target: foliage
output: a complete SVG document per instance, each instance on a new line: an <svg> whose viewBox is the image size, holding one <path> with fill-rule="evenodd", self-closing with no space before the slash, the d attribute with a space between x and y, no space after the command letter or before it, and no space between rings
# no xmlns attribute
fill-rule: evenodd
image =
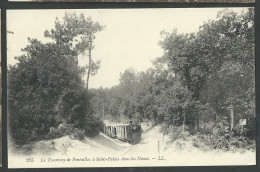
<svg viewBox="0 0 260 172"><path fill-rule="evenodd" d="M84 124L85 124L83 128L85 131L85 135L89 137L93 137L97 135L98 133L99 135L99 132L104 130L104 125L103 121L102 121L98 118L94 116L92 116L90 117L85 119Z"/></svg>
<svg viewBox="0 0 260 172"><path fill-rule="evenodd" d="M198 148L206 150L210 149L210 150L214 149L217 150L232 151L234 152L244 150L254 150L255 146L255 145L254 141L246 137L242 136L233 136L231 133L223 134L208 135L200 134L198 133L193 139L193 145L197 145Z"/></svg>
<svg viewBox="0 0 260 172"><path fill-rule="evenodd" d="M46 139L46 140L58 138L63 136L67 134L70 134L72 129L70 128L63 129L59 128L55 129L54 127L51 127L49 133L47 133L45 137Z"/></svg>
<svg viewBox="0 0 260 172"><path fill-rule="evenodd" d="M85 138L85 131L81 129L76 128L72 134L72 137L75 139L83 141Z"/></svg>
<svg viewBox="0 0 260 172"><path fill-rule="evenodd" d="M165 52L163 57L162 57L171 70L180 78L179 80L183 86L187 86L188 90L192 96L194 106L190 106L190 110L196 113L191 114L193 117L193 125L198 128L199 120L217 120L221 117L228 116L227 108L233 104L236 115L236 120L243 118L255 118L254 77L254 30L253 9L249 9L243 14L239 15L232 11L223 11L219 13L217 20L210 21L201 26L200 31L195 34L186 34L188 35L179 34L175 31L172 33L164 33L165 39L161 44Z"/></svg>
<svg viewBox="0 0 260 172"><path fill-rule="evenodd" d="M89 17L86 19L84 15L82 14L78 16L74 13L68 13L66 12L64 17L62 21L56 19L55 24L55 29L50 30L49 32L47 29L44 33L45 37L50 38L56 41L57 45L57 47L61 48L62 47L66 47L75 50L74 54L77 58L78 55L88 56L88 63L84 68L88 70L87 75L87 80L86 87L88 91L89 79L90 75L95 75L100 67L100 60L94 61L91 55L92 55L91 52L94 48L93 41L94 43L95 35L96 33L103 30L104 26L101 25L97 22L95 22ZM58 51L57 53L63 53Z"/></svg>
<svg viewBox="0 0 260 172"><path fill-rule="evenodd" d="M165 128L170 127L179 127L185 124L187 130L192 134L200 131L204 134L212 134L216 133L220 138L224 137L224 132L217 131L222 127L229 128L230 118L230 106L233 106L236 126L240 118L248 121L254 121L255 115L255 69L254 65L255 61L254 22L254 12L252 8L249 9L240 14L230 10L226 10L219 12L216 20L211 20L203 24L197 33L184 34L180 34L175 30L170 33L162 32L163 41L160 44L164 51L163 56L154 60L154 66L144 72L137 72L132 69L127 70L121 74L120 84L110 89L101 89L91 90L99 105L96 105L94 111L101 112L101 103L104 107L102 113L108 116L114 116L117 120L121 116L139 123L143 121L153 121L154 124L164 124ZM249 133L254 139L254 123L250 122L246 128L247 132L246 136L249 137Z"/></svg>
<svg viewBox="0 0 260 172"><path fill-rule="evenodd" d="M82 48L94 48L92 47L85 47L88 42L86 38L90 35L94 36L95 33L100 30L98 23L91 20L90 18L86 19L83 14L79 16L75 14L66 13L62 21L58 19L55 22L55 28L44 32L45 37L51 40L45 44L36 39L29 39L29 44L23 49L24 55L16 57L18 63L10 67L8 71L8 99L11 135L16 144L24 144L28 142L41 139L48 134L51 127L57 128L60 123L71 123L75 127L82 128L86 125L85 121L89 122L92 117L90 106L90 97L87 92L83 78L86 68L78 67L78 56L82 54L86 49ZM92 73L97 71L97 67L91 68ZM92 128L95 128L95 122L92 122ZM53 135L58 135L58 131Z"/></svg>

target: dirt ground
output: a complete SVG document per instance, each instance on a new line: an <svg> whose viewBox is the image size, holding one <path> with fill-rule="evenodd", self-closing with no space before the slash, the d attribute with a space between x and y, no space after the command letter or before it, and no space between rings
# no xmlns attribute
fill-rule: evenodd
<svg viewBox="0 0 260 172"><path fill-rule="evenodd" d="M9 164L12 166L11 162L15 162L20 161L26 157L35 157L36 159L40 157L80 157L84 156L93 157L91 156L100 157L110 157L129 158L133 157L137 159L143 160L129 163L121 162L112 162L108 165L117 166L146 166L182 166L213 165L250 165L255 164L255 152L250 151L242 153L236 152L222 152L212 151L208 152L202 151L192 145L191 138L181 142L179 141L171 142L168 135L163 136L159 126L142 126L143 130L141 142L134 145L115 139L110 138L102 133L98 136L94 138L87 138L83 141L75 140L68 136L60 138L54 140L42 141L37 142L29 146L25 146L21 151L13 148L9 149ZM91 162L92 164L78 164L75 166L99 166L100 164ZM154 161L154 164L144 159L147 158ZM108 164L102 162L102 166L107 166ZM162 159L162 161L158 161L158 157Z"/></svg>

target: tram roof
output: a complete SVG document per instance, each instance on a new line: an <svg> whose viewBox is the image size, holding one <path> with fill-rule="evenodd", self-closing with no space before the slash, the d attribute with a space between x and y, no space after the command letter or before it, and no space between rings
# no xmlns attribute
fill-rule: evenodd
<svg viewBox="0 0 260 172"><path fill-rule="evenodd" d="M125 126L129 126L131 124L108 124L104 126L123 126L121 127Z"/></svg>
<svg viewBox="0 0 260 172"><path fill-rule="evenodd" d="M115 127L119 127L132 126L141 126L138 124L108 124L104 126L108 127L111 126Z"/></svg>

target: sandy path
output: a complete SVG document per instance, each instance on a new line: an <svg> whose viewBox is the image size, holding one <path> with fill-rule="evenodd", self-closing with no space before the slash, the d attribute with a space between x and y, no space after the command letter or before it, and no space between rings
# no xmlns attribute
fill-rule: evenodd
<svg viewBox="0 0 260 172"><path fill-rule="evenodd" d="M72 139L68 136L56 139L52 141L44 141L36 142L25 156L24 152L18 152L13 150L9 150L10 152L8 157L10 167L69 167L73 166L78 167L96 167L119 166L123 167L128 166L186 166L209 165L251 165L255 164L255 152L247 152L243 154L239 153L225 152L204 152L192 146L191 139L184 142L184 150L179 150L175 142L172 143L168 142L169 138L168 136L163 137L159 126L149 127L144 129L141 142L135 145L130 144L116 139L113 139L101 133L100 135L94 138L87 138L83 141ZM43 158L51 158L55 159L56 157L58 160L71 158L75 162L66 163L62 162L54 163L38 163ZM24 166L29 163L25 163L26 159L33 157L37 162L28 166ZM109 160L103 161L104 158L109 158ZM102 162L93 161L94 159L100 161Z"/></svg>

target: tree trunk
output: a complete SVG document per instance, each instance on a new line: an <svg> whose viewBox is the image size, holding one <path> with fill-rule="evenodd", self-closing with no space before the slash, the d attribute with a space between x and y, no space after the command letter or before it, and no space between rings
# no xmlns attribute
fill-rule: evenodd
<svg viewBox="0 0 260 172"><path fill-rule="evenodd" d="M91 69L91 64L92 60L91 57L92 43L92 39L90 34L90 38L89 51L88 49L89 55L89 64L88 68L87 81L87 91L89 86L89 81Z"/></svg>
<svg viewBox="0 0 260 172"><path fill-rule="evenodd" d="M197 132L199 128L199 121L198 116L194 116L191 122L191 124L193 131L192 131L194 134L197 133Z"/></svg>
<svg viewBox="0 0 260 172"><path fill-rule="evenodd" d="M204 118L203 123L203 132L205 135L206 131L206 122Z"/></svg>
<svg viewBox="0 0 260 172"><path fill-rule="evenodd" d="M232 131L234 127L234 113L233 106L231 106L230 111L230 130Z"/></svg>
<svg viewBox="0 0 260 172"><path fill-rule="evenodd" d="M196 116L195 118L195 122L194 120L195 124L194 129L196 133L199 129L199 120Z"/></svg>
<svg viewBox="0 0 260 172"><path fill-rule="evenodd" d="M185 133L185 119L184 117L183 124L183 133Z"/></svg>

